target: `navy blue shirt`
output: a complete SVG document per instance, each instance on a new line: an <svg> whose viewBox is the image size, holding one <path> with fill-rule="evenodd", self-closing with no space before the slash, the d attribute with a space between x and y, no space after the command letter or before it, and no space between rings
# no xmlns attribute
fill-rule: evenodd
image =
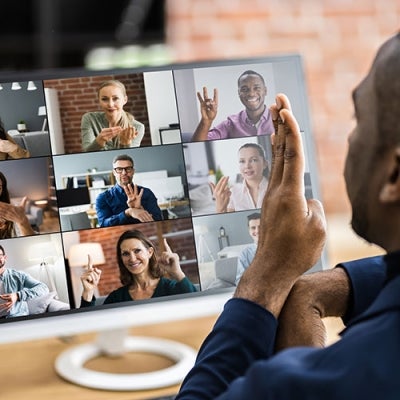
<svg viewBox="0 0 400 400"><path fill-rule="evenodd" d="M295 347L273 354L275 337L278 324L273 315L259 305L243 299L236 298L229 300L214 327L200 349L195 366L185 379L176 400L216 399L220 400L315 399L328 399L399 400L400 393L400 255L396 254L389 257L370 258L342 264L349 276L353 292L353 303L351 320L342 334L342 339L325 348ZM394 272L387 278L386 271L392 264Z"/></svg>
<svg viewBox="0 0 400 400"><path fill-rule="evenodd" d="M127 196L124 190L120 185L116 184L111 188L97 196L96 201L96 209L99 225L101 227L106 227L119 225L141 223L138 219L125 215L125 210L128 208L127 203ZM154 220L157 221L162 220L162 213L157 203L157 199L152 191L149 189L138 185L137 187L139 192L143 188L143 194L141 200L141 204L144 209L151 214Z"/></svg>

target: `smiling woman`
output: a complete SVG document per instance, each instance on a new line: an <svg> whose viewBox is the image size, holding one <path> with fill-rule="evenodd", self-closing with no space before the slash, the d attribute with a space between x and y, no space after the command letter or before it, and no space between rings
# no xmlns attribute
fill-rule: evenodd
<svg viewBox="0 0 400 400"><path fill-rule="evenodd" d="M98 96L101 112L89 112L84 114L82 118L81 125L82 147L83 151L109 150L122 148L139 147L144 134L144 125L136 120L132 115L123 109L128 100L125 87L123 83L117 80L109 80L102 83L98 89Z"/></svg>
<svg viewBox="0 0 400 400"><path fill-rule="evenodd" d="M129 230L122 233L118 240L116 248L120 279L122 286L109 294L104 300L104 304L108 304L129 301L153 298L184 293L197 292L196 288L181 269L178 254L173 252L164 237L164 251L157 257L155 246L140 230ZM91 261L89 256L86 270L81 277L83 288L81 303L81 308L94 306L96 302L95 292L101 277L101 270L91 265Z"/></svg>

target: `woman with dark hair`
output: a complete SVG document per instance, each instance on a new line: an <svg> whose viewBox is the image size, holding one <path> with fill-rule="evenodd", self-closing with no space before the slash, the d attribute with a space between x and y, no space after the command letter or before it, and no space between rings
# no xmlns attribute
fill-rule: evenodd
<svg viewBox="0 0 400 400"><path fill-rule="evenodd" d="M3 123L0 118L0 160L28 158L30 155L29 151L20 147L14 140L5 130Z"/></svg>
<svg viewBox="0 0 400 400"><path fill-rule="evenodd" d="M17 236L26 236L35 234L34 230L33 230L25 213L25 205L27 200L26 196L22 199L21 204L17 206L10 204L10 198L8 190L6 178L2 172L0 172L0 239L9 238Z"/></svg>
<svg viewBox="0 0 400 400"><path fill-rule="evenodd" d="M261 208L262 202L267 189L268 183L269 165L263 147L256 143L246 143L239 148L238 153L239 170L242 178L242 182L229 186L229 176L224 176L219 180L217 184L210 183L216 203L216 211L219 213Z"/></svg>
<svg viewBox="0 0 400 400"><path fill-rule="evenodd" d="M164 245L165 249L158 258L154 244L139 230L128 230L121 235L117 243L117 258L122 286L109 294L105 299L104 304L152 298L184 293L195 292L196 288L185 275L180 266L178 254L173 252L164 237ZM89 256L88 268L81 277L83 288L81 307L94 306L96 300L94 294L101 276L101 270L91 265Z"/></svg>

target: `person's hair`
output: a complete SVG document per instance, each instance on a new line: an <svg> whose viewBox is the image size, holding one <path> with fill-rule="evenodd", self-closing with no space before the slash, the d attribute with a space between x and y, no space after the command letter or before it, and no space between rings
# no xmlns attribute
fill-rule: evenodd
<svg viewBox="0 0 400 400"><path fill-rule="evenodd" d="M261 213L257 212L256 212L254 213L253 213L247 216L248 225L251 220L261 219Z"/></svg>
<svg viewBox="0 0 400 400"><path fill-rule="evenodd" d="M136 239L140 240L143 245L148 249L153 247L153 254L149 261L149 269L150 275L154 278L159 278L161 275L161 270L158 263L158 259L156 253L156 249L153 243L139 230L133 229L134 230L129 230L122 233L118 240L116 249L117 253L117 260L119 268L121 284L125 286L131 285L135 280L134 276L127 270L122 260L121 249L121 245L123 241L130 239Z"/></svg>
<svg viewBox="0 0 400 400"><path fill-rule="evenodd" d="M132 166L134 166L134 163L133 158L126 154L123 154L115 156L112 162L114 164L118 161L128 161L132 163Z"/></svg>
<svg viewBox="0 0 400 400"><path fill-rule="evenodd" d="M100 96L100 92L104 87L113 86L118 87L122 92L125 98L126 96L127 98L127 94L125 86L121 81L113 79L105 81L99 86L98 91L98 96ZM132 126L132 120L134 119L133 115L128 112L124 110L122 110L121 118L118 122L118 125L124 129L128 128L128 127Z"/></svg>
<svg viewBox="0 0 400 400"><path fill-rule="evenodd" d="M245 143L239 148L238 153L243 149L246 148L253 148L257 150L259 154L266 162L266 166L263 171L263 175L266 177L270 176L269 175L269 165L268 161L266 157L264 148L260 145L256 143Z"/></svg>
<svg viewBox="0 0 400 400"><path fill-rule="evenodd" d="M10 203L10 198L7 184L7 180L5 176L1 171L0 174L0 179L2 186L1 194L0 197L0 201L7 203Z"/></svg>
<svg viewBox="0 0 400 400"><path fill-rule="evenodd" d="M0 173L0 179L2 186L0 198L0 201L10 204L10 198L8 189L7 184L7 180L5 176L1 171ZM9 238L13 236L14 227L14 223L12 221L8 221L6 220L5 224L5 228L0 231L0 239Z"/></svg>
<svg viewBox="0 0 400 400"><path fill-rule="evenodd" d="M7 140L7 137L3 122L2 121L0 118L0 139L5 140Z"/></svg>
<svg viewBox="0 0 400 400"><path fill-rule="evenodd" d="M0 249L2 252L4 256L6 254L4 249L3 246L0 245Z"/></svg>
<svg viewBox="0 0 400 400"><path fill-rule="evenodd" d="M240 86L240 81L242 78L243 77L247 75L254 75L258 76L261 80L264 86L266 86L265 83L265 81L262 75L259 73L253 70L247 70L242 73L241 74L238 79L237 84L238 82L238 86Z"/></svg>
<svg viewBox="0 0 400 400"><path fill-rule="evenodd" d="M398 145L400 142L400 132L399 128L400 124L400 77L399 73L400 69L400 31L392 39L382 46L377 55L374 63L375 71L374 88L376 95L376 101L377 109L376 122L379 134L376 140L376 145L375 154L380 150L384 150L389 146ZM394 46L393 50L382 55L383 51L389 46Z"/></svg>

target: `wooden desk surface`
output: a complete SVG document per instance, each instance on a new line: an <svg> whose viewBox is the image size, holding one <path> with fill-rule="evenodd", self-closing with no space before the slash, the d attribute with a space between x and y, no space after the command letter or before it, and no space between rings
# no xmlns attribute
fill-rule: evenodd
<svg viewBox="0 0 400 400"><path fill-rule="evenodd" d="M91 340L96 336L87 334L71 338L69 343L57 338L0 346L0 357L2 365L1 380L1 399L55 400L142 400L164 395L175 394L180 386L171 387L162 389L137 392L116 392L96 390L78 386L64 380L57 375L54 369L54 362L57 356L72 345L80 344ZM137 328L133 331L136 335L155 336L178 340L193 347L198 349L214 323L217 317L210 317L164 324L160 324ZM168 366L170 361L157 356L129 354L118 359L98 359L89 362L87 366L101 371L131 373L148 371Z"/></svg>
<svg viewBox="0 0 400 400"><path fill-rule="evenodd" d="M118 392L102 391L80 387L65 381L56 374L53 365L57 355L74 344L79 344L93 339L95 335L81 335L73 338L69 344L58 339L43 340L0 346L1 372L1 388L0 393L2 399L56 400L143 400L158 396L172 394L177 392L178 386L158 390L138 392ZM380 249L369 245L357 238L348 226L349 217L345 216L334 217L330 216L328 220L329 239L328 246L328 253L331 267L338 262L380 253ZM157 336L180 341L198 349L214 323L217 316L137 328L133 331L136 335ZM99 359L90 362L90 367L103 371L114 372L144 372L169 365L167 360L153 356L139 355L126 355L122 359L112 360ZM338 331L343 327L337 319L328 319L327 323L328 333L328 343L336 340Z"/></svg>

